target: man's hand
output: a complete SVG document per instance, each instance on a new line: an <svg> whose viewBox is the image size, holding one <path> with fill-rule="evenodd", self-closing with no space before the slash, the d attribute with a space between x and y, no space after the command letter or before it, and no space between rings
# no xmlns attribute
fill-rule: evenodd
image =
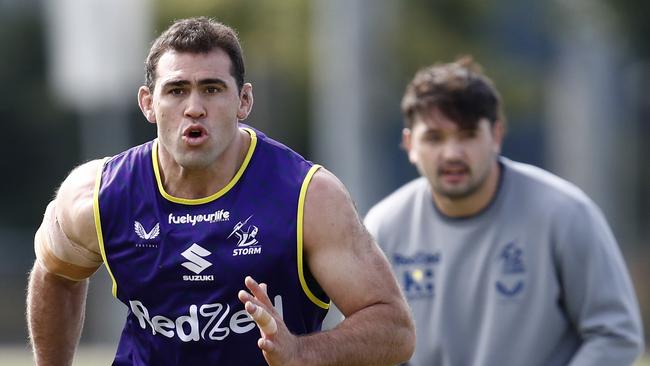
<svg viewBox="0 0 650 366"><path fill-rule="evenodd" d="M274 308L268 296L266 283L258 284L252 277L247 276L245 280L245 285L249 292L242 290L238 293L238 298L245 306L246 310L256 323L260 330L261 337L258 341L258 347L262 350L264 358L268 364L272 366L279 365L291 365L297 361L298 338L290 333L279 314Z"/></svg>

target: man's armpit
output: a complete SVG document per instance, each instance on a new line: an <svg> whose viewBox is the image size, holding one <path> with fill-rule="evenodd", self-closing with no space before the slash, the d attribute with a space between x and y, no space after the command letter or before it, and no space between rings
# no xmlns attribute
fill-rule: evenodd
<svg viewBox="0 0 650 366"><path fill-rule="evenodd" d="M93 274L102 263L102 259L100 254L89 250L82 246L72 241L66 236L57 220L55 215L54 202L51 202L48 206L42 223L35 236L35 250L37 259L45 269L54 274L73 280L83 280Z"/></svg>

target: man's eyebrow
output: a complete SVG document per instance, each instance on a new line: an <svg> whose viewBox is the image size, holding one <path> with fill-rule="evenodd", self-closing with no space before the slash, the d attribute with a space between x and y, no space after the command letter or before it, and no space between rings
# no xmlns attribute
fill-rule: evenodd
<svg viewBox="0 0 650 366"><path fill-rule="evenodd" d="M187 80L171 80L163 83L162 86L163 89L173 87L180 87L189 85L191 83Z"/></svg>
<svg viewBox="0 0 650 366"><path fill-rule="evenodd" d="M205 79L198 80L198 85L218 85L223 87L227 87L227 83L222 79L218 78L209 78ZM162 86L163 88L178 87L183 87L191 84L191 82L187 80L181 80L170 80L163 83Z"/></svg>
<svg viewBox="0 0 650 366"><path fill-rule="evenodd" d="M424 132L427 133L435 132L439 132L443 131L442 129L438 127L434 127L426 126Z"/></svg>
<svg viewBox="0 0 650 366"><path fill-rule="evenodd" d="M211 85L209 84L215 85L219 85L224 87L227 86L227 83L223 80L219 78L209 78L207 79L202 79L198 81L199 85Z"/></svg>

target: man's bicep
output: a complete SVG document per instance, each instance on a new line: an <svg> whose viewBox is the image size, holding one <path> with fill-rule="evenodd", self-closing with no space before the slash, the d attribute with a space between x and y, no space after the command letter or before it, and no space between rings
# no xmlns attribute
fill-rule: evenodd
<svg viewBox="0 0 650 366"><path fill-rule="evenodd" d="M340 182L327 171L315 177L309 188L305 206L305 247L308 263L315 278L345 316L373 304L394 302L394 297L399 297L399 290L385 258L380 250L362 224L347 192Z"/></svg>
<svg viewBox="0 0 650 366"><path fill-rule="evenodd" d="M68 238L62 228L59 221L56 216L55 200L48 205L41 225L35 235L34 241L36 257L40 264L49 272L73 280L81 280L88 277L93 274L102 263L102 259L100 254Z"/></svg>

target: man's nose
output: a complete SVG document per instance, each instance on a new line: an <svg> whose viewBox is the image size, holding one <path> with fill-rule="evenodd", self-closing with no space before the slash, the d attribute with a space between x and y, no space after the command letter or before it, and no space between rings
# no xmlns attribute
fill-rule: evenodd
<svg viewBox="0 0 650 366"><path fill-rule="evenodd" d="M462 158L464 153L464 149L462 144L456 137L452 137L445 140L442 149L442 157L446 160L451 160L455 159Z"/></svg>
<svg viewBox="0 0 650 366"><path fill-rule="evenodd" d="M206 110L203 103L202 99L198 93L192 92L187 100L187 104L185 110L185 115L190 118L197 119L206 116Z"/></svg>

